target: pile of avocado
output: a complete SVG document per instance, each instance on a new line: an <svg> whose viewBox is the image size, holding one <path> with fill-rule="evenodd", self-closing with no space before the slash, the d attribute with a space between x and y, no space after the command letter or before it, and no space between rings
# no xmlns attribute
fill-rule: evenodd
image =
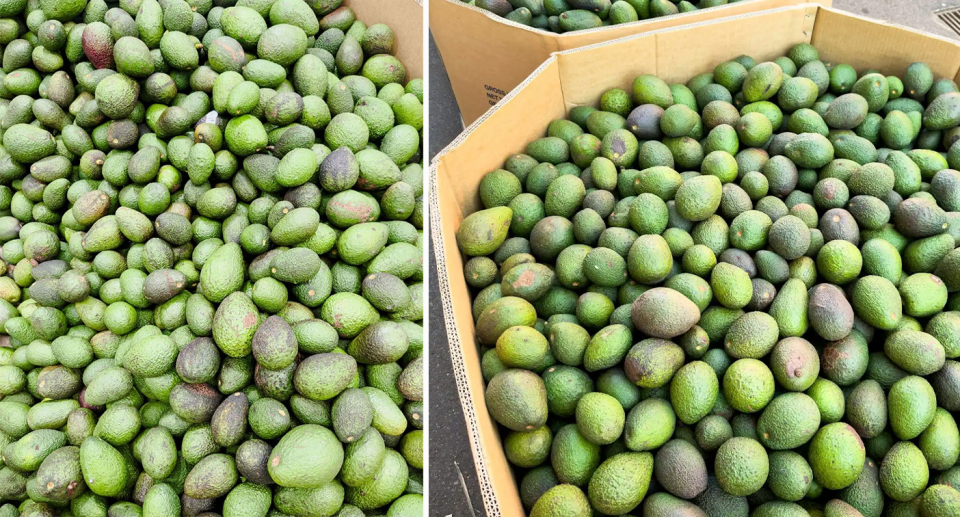
<svg viewBox="0 0 960 517"><path fill-rule="evenodd" d="M627 23L690 12L737 2L744 0L682 0L678 2L671 0L460 0L484 9L517 23L558 33L591 29L612 25Z"/></svg>
<svg viewBox="0 0 960 517"><path fill-rule="evenodd" d="M386 24L367 25L341 0L0 0L0 258L0 517L217 517L421 516L423 512L422 257L422 79L407 80L405 66L394 56L395 34Z"/></svg>
<svg viewBox="0 0 960 517"><path fill-rule="evenodd" d="M489 413L502 427L506 458L515 466L521 500L532 516L619 515L706 517L942 517L960 515L960 435L955 417L960 408L960 188L960 89L951 78L937 79L928 64L912 63L896 77L823 60L811 44L799 44L774 61L759 63L744 54L680 85L642 74L626 89L604 91L598 107L580 106L547 127L547 134L482 178L478 193L484 209L465 217L457 233L466 281L474 290L473 308Z"/></svg>

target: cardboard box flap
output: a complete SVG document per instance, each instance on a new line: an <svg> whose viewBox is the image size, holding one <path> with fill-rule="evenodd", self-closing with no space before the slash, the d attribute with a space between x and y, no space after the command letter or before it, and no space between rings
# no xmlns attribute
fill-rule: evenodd
<svg viewBox="0 0 960 517"><path fill-rule="evenodd" d="M552 35L552 32L521 24L500 16L492 12L469 3L463 0L436 0L435 5L431 5L431 13L433 9L446 9L446 7L438 5L444 3L451 7L455 7L458 9L465 9L471 12L484 17L491 21L513 27L528 32L543 35ZM463 20L471 23L478 24L478 20L471 15L462 14Z"/></svg>
<svg viewBox="0 0 960 517"><path fill-rule="evenodd" d="M518 103L542 115L560 119L567 115L563 98L554 92L561 91L561 81L556 60L552 58L539 67L530 78L537 77L536 83L529 83L529 78L513 91L499 104L475 122L456 139L437 155L444 156L448 177L456 180L458 168L473 169L478 167L490 171L501 168L504 155L524 152L526 143L544 135L545 127L539 127L530 124L528 118L516 110L507 111L502 108L509 103ZM475 190L463 182L455 184L457 200L469 213L480 209L479 200ZM466 140L470 141L471 149L481 149L482 153L463 153L459 148ZM511 144L523 141L522 145Z"/></svg>
<svg viewBox="0 0 960 517"><path fill-rule="evenodd" d="M478 465L477 472L486 515L490 517L523 515L523 508L518 497L503 498L498 495L516 492L517 481L503 453L499 432L485 405L485 382L482 377L471 374L464 365L480 363L480 354L475 339L475 325L470 304L453 304L454 299L471 299L463 271L463 261L451 259L460 256L455 236L464 216L482 208L476 188L478 180L460 178L460 170L494 170L500 168L506 155L523 152L527 142L543 136L545 128L529 122L525 110L507 110L506 106L521 105L552 118L560 118L566 116L566 106L562 97L558 63L552 56L497 105L477 120L436 156L430 167L430 218L432 245L435 252L438 273L437 277L454 374L466 423L473 456ZM515 148L504 147L511 143L517 143Z"/></svg>
<svg viewBox="0 0 960 517"><path fill-rule="evenodd" d="M695 26L708 21L720 19L727 19L746 14L795 6L799 3L794 0L767 0L761 4L746 0L689 12L667 17L652 18L635 22L582 31L578 31L556 35L560 43L561 50L570 50L636 35L638 29L648 32L656 31L667 28ZM832 6L832 0L802 0L802 3L811 3L815 2L823 6ZM602 39L598 37L597 31L602 31Z"/></svg>
<svg viewBox="0 0 960 517"><path fill-rule="evenodd" d="M423 78L423 0L403 0L404 8L398 8L398 0L366 0L362 2L348 2L347 5L357 13L357 18L364 21L368 26L377 23L387 24L395 33L397 45L395 49L395 55L403 64L407 71L407 81L416 78Z"/></svg>
<svg viewBox="0 0 960 517"><path fill-rule="evenodd" d="M801 42L809 42L816 19L817 8L813 5L777 9L763 17L747 14L731 19L728 25L708 22L699 25L700 29L697 34L673 28L657 32L658 68L656 74L669 83L685 82L697 74L712 70L717 64L743 54L751 56L759 62L771 61L783 55L787 49ZM730 38L732 33L737 40L735 56L719 43Z"/></svg>
<svg viewBox="0 0 960 517"><path fill-rule="evenodd" d="M470 295L464 277L462 264L458 261L448 263L446 258L459 256L455 235L462 219L453 186L463 182L451 181L451 173L443 163L431 167L430 214L432 245L435 252L438 273L436 278L441 296L445 326L453 371L463 412L472 454L475 462L484 510L487 517L519 516L524 514L519 497L508 498L501 495L516 492L517 481L502 451L502 446L497 426L487 410L485 402L485 382L482 376L468 370L467 365L479 365L481 358L475 339L475 327L470 303L453 304L453 300L470 300ZM437 181L438 174L444 177L444 181Z"/></svg>
<svg viewBox="0 0 960 517"><path fill-rule="evenodd" d="M878 21L831 9L822 9L813 32L812 44L827 50L822 52L821 59L825 61L850 64L860 73L868 69L878 69L885 74L902 74L908 65L914 62L926 62L937 77L955 78L960 68L960 42L887 22Z"/></svg>
<svg viewBox="0 0 960 517"><path fill-rule="evenodd" d="M457 99L470 99L469 105L460 104L462 115L467 122L473 121L507 95L513 86L520 83L552 53L561 49L555 39L548 33L504 19L488 11L454 0L434 0L429 9L431 31L441 55Z"/></svg>
<svg viewBox="0 0 960 517"><path fill-rule="evenodd" d="M474 458L483 467L478 469L478 478L486 512L489 517L504 515L523 515L523 510L518 498L498 500L497 495L515 491L517 481L500 449L500 438L496 426L486 409L484 379L466 372L463 364L479 364L480 354L475 342L475 327L470 304L453 305L452 299L469 299L461 262L446 259L460 255L454 235L465 215L481 208L474 181L460 181L458 170L495 170L502 165L504 153L522 152L527 142L543 135L544 128L529 124L522 110L505 110L500 108L517 103L556 118L565 116L565 105L561 96L558 67L555 59L551 58L532 75L540 80L526 88L515 89L495 108L480 118L438 155L445 157L442 163L436 158L431 167L431 224L440 231L432 231L432 241L437 257L438 279L452 361ZM468 139L471 149L481 149L479 153L463 153L459 147ZM504 148L506 142L522 143L515 149Z"/></svg>
<svg viewBox="0 0 960 517"><path fill-rule="evenodd" d="M634 22L560 34L519 24L458 0L434 0L429 9L431 32L443 57L463 119L468 124L478 118L524 79L554 52L591 45L641 33L769 9L816 2L822 5L831 5L832 0L746 0L686 13Z"/></svg>
<svg viewBox="0 0 960 517"><path fill-rule="evenodd" d="M711 70L717 63L732 58L716 41L729 39L726 25L717 27L715 36L693 41L686 31L689 26L667 28L581 48L557 52L529 75L497 105L475 121L434 158L434 165L443 157L451 171L467 163L458 162L458 149L470 138L471 144L503 152L503 144L522 134L528 136L524 143L544 135L545 127L530 129L528 120L501 114L507 102L522 102L539 114L551 113L553 118L564 118L572 106L596 104L600 94L583 95L616 87L628 87L636 76L645 73L658 75L671 82L684 82L697 73ZM750 46L758 51L751 55L770 54L769 59L782 55L783 51L771 50L769 28L773 23L783 35L781 49L803 41L809 42L818 4L806 4L698 23L692 27L704 27L731 21L742 24L736 30L751 31ZM477 166L477 158L490 171L502 166L502 154L486 153L479 157L472 154L466 161ZM466 196L459 195L468 213L478 209L476 193L472 191ZM698 60L692 64L688 57L672 56L671 51L680 54L692 47L699 48ZM559 87L561 106L556 105L558 97L550 91ZM777 18L756 18L760 14L771 14ZM522 148L510 149L508 153L521 152ZM631 56L623 65L623 56ZM440 0L439 6L450 0ZM662 68L657 61L664 61Z"/></svg>
<svg viewBox="0 0 960 517"><path fill-rule="evenodd" d="M810 41L817 11L815 3L741 15L719 20L709 20L687 27L673 27L587 47L559 52L556 56L560 64L562 87L568 109L580 105L596 105L602 92L612 88L625 88L629 93L633 79L642 74L656 75L669 83L684 83L697 74L712 71L717 64L745 53L761 62L781 57L785 50L798 43ZM730 46L723 44L731 39L731 33L736 35L736 53L731 53Z"/></svg>
<svg viewBox="0 0 960 517"><path fill-rule="evenodd" d="M674 27L577 49L562 51L556 54L561 66L561 79L568 108L580 105L595 105L599 98L596 88L628 88L633 78L640 74L654 74L671 83L688 81L692 76L711 70L716 64L745 53L760 61L771 60L783 55L784 49L801 42L811 43L822 50L821 59L828 63L847 63L861 72L867 69L878 69L887 75L902 74L909 64L920 61L928 64L937 77L960 78L960 42L889 23L876 21L826 7L810 4L754 13L718 20L707 21L687 27ZM731 54L723 42L731 33L737 35L736 54ZM630 56L632 66L610 67L609 63L621 60L623 56ZM688 30L692 28L699 29L694 36ZM641 60L638 56L654 56Z"/></svg>

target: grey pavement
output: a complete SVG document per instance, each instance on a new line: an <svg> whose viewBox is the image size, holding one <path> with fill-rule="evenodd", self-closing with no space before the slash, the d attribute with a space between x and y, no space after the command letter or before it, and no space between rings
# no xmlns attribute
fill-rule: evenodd
<svg viewBox="0 0 960 517"><path fill-rule="evenodd" d="M430 491L429 500L432 516L484 517L483 505L452 370L437 282L430 282L429 314L430 322L429 348L430 372ZM833 0L834 7L865 16L889 21L944 36L958 38L948 27L934 17L934 11L960 4L960 0L949 2L925 0ZM429 155L431 159L463 130L459 111L442 60L431 35L429 43L430 76L429 123ZM430 269L435 272L435 259L431 256Z"/></svg>

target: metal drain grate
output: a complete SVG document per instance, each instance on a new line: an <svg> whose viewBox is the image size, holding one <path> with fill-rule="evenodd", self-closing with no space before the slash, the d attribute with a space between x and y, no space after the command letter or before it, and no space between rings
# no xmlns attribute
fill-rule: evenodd
<svg viewBox="0 0 960 517"><path fill-rule="evenodd" d="M950 7L938 10L934 12L937 18L947 25L952 31L958 35L960 35L960 6L955 7Z"/></svg>

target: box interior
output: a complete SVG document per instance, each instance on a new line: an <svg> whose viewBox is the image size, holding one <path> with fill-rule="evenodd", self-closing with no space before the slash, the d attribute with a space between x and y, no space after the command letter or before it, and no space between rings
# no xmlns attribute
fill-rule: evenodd
<svg viewBox="0 0 960 517"><path fill-rule="evenodd" d="M818 47L823 61L852 64L859 72L873 67L886 74L901 73L912 62L923 61L930 65L937 77L960 78L960 43L888 23L871 20L829 8L808 4L706 22L698 25L664 30L555 54L493 109L480 118L435 158L432 166L431 223L434 227L433 241L437 251L440 287L453 362L488 515L524 515L512 470L503 453L496 424L486 411L478 345L475 339L470 294L462 272L463 258L456 244L455 233L464 217L482 207L476 190L485 173L500 168L509 154L523 152L527 143L544 135L549 121L566 116L569 109L578 105L595 105L604 91L617 86L629 90L634 77L644 73L657 74L669 82L684 82L696 74L712 70L719 63L745 53L761 61L781 56L794 44L807 41Z"/></svg>

